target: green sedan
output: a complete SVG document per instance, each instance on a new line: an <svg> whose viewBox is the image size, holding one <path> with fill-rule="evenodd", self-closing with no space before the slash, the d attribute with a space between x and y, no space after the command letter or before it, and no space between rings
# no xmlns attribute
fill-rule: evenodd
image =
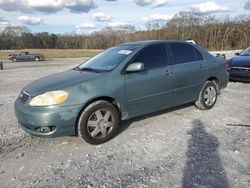
<svg viewBox="0 0 250 188"><path fill-rule="evenodd" d="M51 137L71 135L77 135L82 138L87 142L93 144L101 144L111 139L115 134L119 126L121 121L153 112L187 103L194 102L197 107L204 110L212 108L215 104L220 90L226 87L228 83L227 65L224 59L217 58L195 44L182 41L160 41L144 41L122 44L108 49L84 63L72 69L45 77L35 81L24 87L19 96L15 102L15 113L19 123L23 130L33 135L43 137Z"/></svg>

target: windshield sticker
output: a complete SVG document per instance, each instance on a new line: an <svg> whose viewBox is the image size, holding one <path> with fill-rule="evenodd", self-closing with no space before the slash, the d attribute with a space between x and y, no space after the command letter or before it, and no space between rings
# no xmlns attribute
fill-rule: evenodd
<svg viewBox="0 0 250 188"><path fill-rule="evenodd" d="M128 55L133 51L128 50L121 50L117 52L120 54Z"/></svg>

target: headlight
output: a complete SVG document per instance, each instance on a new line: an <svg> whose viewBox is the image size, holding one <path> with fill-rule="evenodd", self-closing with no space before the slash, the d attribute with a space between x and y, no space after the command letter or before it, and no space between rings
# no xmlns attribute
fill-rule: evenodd
<svg viewBox="0 0 250 188"><path fill-rule="evenodd" d="M65 102L68 97L68 93L64 91L60 90L56 91L50 91L43 94L37 96L32 99L29 104L31 106L44 106L57 105L62 103Z"/></svg>

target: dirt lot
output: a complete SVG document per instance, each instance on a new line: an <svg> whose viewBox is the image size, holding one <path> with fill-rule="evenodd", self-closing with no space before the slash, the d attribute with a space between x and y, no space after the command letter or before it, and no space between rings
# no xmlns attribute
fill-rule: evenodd
<svg viewBox="0 0 250 188"><path fill-rule="evenodd" d="M4 59L8 57L9 54L16 54L23 51L27 51L34 54L43 54L45 58L45 59L60 58L71 58L88 57L92 57L96 55L102 51L103 50L85 49L21 49L19 50L0 50L0 59Z"/></svg>
<svg viewBox="0 0 250 188"><path fill-rule="evenodd" d="M216 105L212 110L206 111L198 110L191 104L123 122L118 135L107 143L97 146L90 145L75 137L65 137L49 139L36 138L31 136L18 127L17 121L14 115L13 105L14 101L23 87L33 80L49 74L71 68L80 63L83 59L57 59L52 61L37 63L33 62L25 63L4 63L5 70L0 71L0 173L0 187L112 187L191 187L236 187L245 188L250 187L250 143L249 139L250 133L250 84L231 82L219 97Z"/></svg>

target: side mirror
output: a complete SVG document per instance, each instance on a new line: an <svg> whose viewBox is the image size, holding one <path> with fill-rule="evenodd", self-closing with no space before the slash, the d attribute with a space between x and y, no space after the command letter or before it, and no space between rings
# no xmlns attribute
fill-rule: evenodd
<svg viewBox="0 0 250 188"><path fill-rule="evenodd" d="M241 54L238 52L234 54L237 56L239 56Z"/></svg>
<svg viewBox="0 0 250 188"><path fill-rule="evenodd" d="M139 72L144 70L144 64L140 62L136 62L138 63L133 63L128 66L126 70L126 72Z"/></svg>

